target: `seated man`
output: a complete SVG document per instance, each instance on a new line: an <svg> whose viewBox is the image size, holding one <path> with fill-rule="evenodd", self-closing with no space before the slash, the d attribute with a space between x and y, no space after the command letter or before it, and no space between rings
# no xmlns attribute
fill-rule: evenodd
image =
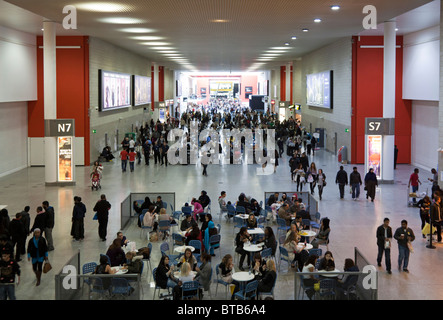
<svg viewBox="0 0 443 320"><path fill-rule="evenodd" d="M180 228L181 231L185 231L187 232L193 227L197 225L196 221L193 218L191 214L187 215L186 214L186 218L182 220Z"/></svg>
<svg viewBox="0 0 443 320"><path fill-rule="evenodd" d="M289 211L289 205L286 203L279 208L278 212L278 216L286 221L286 225L289 226L291 225L292 220L292 216Z"/></svg>
<svg viewBox="0 0 443 320"><path fill-rule="evenodd" d="M247 200L244 194L241 194L238 199L236 206L238 207L239 206L244 207L246 212L244 213L248 214L252 212L251 205Z"/></svg>
<svg viewBox="0 0 443 320"><path fill-rule="evenodd" d="M134 273L136 274L141 272L142 268L143 261L141 260L142 256L136 256L136 252L127 252L126 255L126 263L123 265L126 270L127 268L128 272L126 273Z"/></svg>
<svg viewBox="0 0 443 320"><path fill-rule="evenodd" d="M305 207L304 204L300 204L300 210L298 211L296 215L297 217L301 217L303 219L311 220L311 216L310 216L309 212L307 212Z"/></svg>
<svg viewBox="0 0 443 320"><path fill-rule="evenodd" d="M160 213L160 211L164 206L161 196L159 196L158 195L157 200L154 205L156 206L155 213Z"/></svg>

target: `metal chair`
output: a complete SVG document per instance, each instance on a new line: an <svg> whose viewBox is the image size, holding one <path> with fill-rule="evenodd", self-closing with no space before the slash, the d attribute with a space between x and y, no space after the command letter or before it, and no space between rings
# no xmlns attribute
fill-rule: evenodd
<svg viewBox="0 0 443 320"><path fill-rule="evenodd" d="M246 214L246 209L242 206L238 206L234 209L236 209L236 214Z"/></svg>
<svg viewBox="0 0 443 320"><path fill-rule="evenodd" d="M215 268L216 270L216 290L215 295L217 295L218 285L220 284L224 286L225 286L226 292L226 297L228 293L228 291L229 283L226 282L221 279L220 278L220 271L219 264L217 264Z"/></svg>
<svg viewBox="0 0 443 320"><path fill-rule="evenodd" d="M336 291L335 293L336 287L336 280L334 279L324 279L320 280L320 286L319 295L322 299L323 298L327 297L335 299L336 295Z"/></svg>
<svg viewBox="0 0 443 320"><path fill-rule="evenodd" d="M257 294L258 282L259 281L255 280L248 283L243 291L236 292L233 296L242 300L250 300L255 297L256 297Z"/></svg>
<svg viewBox="0 0 443 320"><path fill-rule="evenodd" d="M266 222L266 217L262 216L260 216L257 221L257 226L260 228L264 229Z"/></svg>
<svg viewBox="0 0 443 320"><path fill-rule="evenodd" d="M151 226L146 226L143 224L143 220L146 213L143 213L139 216L141 228L140 234L140 238L142 238L142 236L145 230L152 230L153 227Z"/></svg>
<svg viewBox="0 0 443 320"><path fill-rule="evenodd" d="M92 274L95 270L97 266L97 263L93 262L89 262L91 263L85 263L82 267L82 273L83 275L88 274ZM83 281L83 284L86 284L90 290L89 284L90 286L90 279L86 277ZM85 287L82 287L82 291L84 288Z"/></svg>
<svg viewBox="0 0 443 320"><path fill-rule="evenodd" d="M233 228L233 234L235 229L235 228L239 228L240 229L245 226L244 221L244 219L240 218L234 216L234 222L235 224Z"/></svg>
<svg viewBox="0 0 443 320"><path fill-rule="evenodd" d="M165 255L169 257L171 263L175 265L178 264L178 259L179 259L181 255L174 255L166 253L166 252L170 252L169 244L166 242L164 242L160 245L160 249L163 257Z"/></svg>
<svg viewBox="0 0 443 320"><path fill-rule="evenodd" d="M165 233L164 239L166 239L171 228L171 225L169 220L160 220L158 223L158 230L161 232Z"/></svg>
<svg viewBox="0 0 443 320"><path fill-rule="evenodd" d="M236 211L235 207L232 205L227 205L227 213L226 217L227 221L230 221L230 219L235 217Z"/></svg>
<svg viewBox="0 0 443 320"><path fill-rule="evenodd" d="M277 229L277 233L278 235L280 231L283 231L285 235L286 233L290 228L290 226L287 226L285 220L277 216L277 223L278 225Z"/></svg>
<svg viewBox="0 0 443 320"><path fill-rule="evenodd" d="M177 233L173 233L172 236L173 243L173 247L177 246L181 246L184 245L184 239L181 235Z"/></svg>
<svg viewBox="0 0 443 320"><path fill-rule="evenodd" d="M272 256L272 248L265 248L267 249L263 249L261 252L261 257L264 259L266 259Z"/></svg>
<svg viewBox="0 0 443 320"><path fill-rule="evenodd" d="M152 243L148 243L148 247L150 251L150 254L149 259L142 259L143 263L146 262L149 266L150 271L149 273L148 280L148 284L150 281L150 276L152 272L152 267L151 263L150 258L152 254Z"/></svg>
<svg viewBox="0 0 443 320"><path fill-rule="evenodd" d="M209 279L209 283L211 283L212 279L213 270L211 266L211 271ZM211 289L209 285L209 291L208 289L209 295L212 301L212 298ZM204 291L205 291L203 286L199 285L201 286L199 288L203 290Z"/></svg>
<svg viewBox="0 0 443 320"><path fill-rule="evenodd" d="M220 255L221 255L221 245L220 247L221 235L219 234L215 235L210 236L209 241L211 250L212 249L217 249L218 247ZM208 252L210 251L208 250L207 250ZM214 251L215 253L215 250Z"/></svg>
<svg viewBox="0 0 443 320"><path fill-rule="evenodd" d="M309 254L310 256L313 255L317 255L317 257L321 257L322 255L322 249L318 248L314 248L314 249L309 250Z"/></svg>
<svg viewBox="0 0 443 320"><path fill-rule="evenodd" d="M196 297L198 298L199 294L199 289L200 285L198 281L187 281L189 282L184 282L182 285L182 300L189 299Z"/></svg>
<svg viewBox="0 0 443 320"><path fill-rule="evenodd" d="M134 289L130 286L128 280L124 278L112 278L111 281L110 293L112 298L118 295L124 298L130 297L129 296Z"/></svg>
<svg viewBox="0 0 443 320"><path fill-rule="evenodd" d="M299 277L299 284L300 282L298 294L298 299L303 296L307 289L308 290L313 290L314 288L314 286L306 286L304 282L304 278L301 272L296 275Z"/></svg>
<svg viewBox="0 0 443 320"><path fill-rule="evenodd" d="M217 233L220 234L221 230L221 225L219 224L218 223L216 227L217 229Z"/></svg>
<svg viewBox="0 0 443 320"><path fill-rule="evenodd" d="M280 255L279 258L279 263L278 268L280 272L281 266L281 262L284 261L288 264L288 271L291 264L291 262L289 258L288 252L283 246L279 246Z"/></svg>
<svg viewBox="0 0 443 320"><path fill-rule="evenodd" d="M183 206L181 209L182 215L184 216L192 214L192 207L190 206Z"/></svg>
<svg viewBox="0 0 443 320"><path fill-rule="evenodd" d="M109 294L109 290L104 288L103 282L102 278L98 277L94 277L90 279L90 291L88 295L89 299L91 299L91 293L96 293L100 295L102 297L107 297Z"/></svg>
<svg viewBox="0 0 443 320"><path fill-rule="evenodd" d="M198 240L190 240L188 244L190 246L194 247L195 249L195 251L193 251L201 254L202 245L200 241Z"/></svg>

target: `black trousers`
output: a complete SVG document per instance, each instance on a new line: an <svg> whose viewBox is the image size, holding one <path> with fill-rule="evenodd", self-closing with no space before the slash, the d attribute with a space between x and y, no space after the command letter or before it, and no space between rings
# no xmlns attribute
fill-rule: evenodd
<svg viewBox="0 0 443 320"><path fill-rule="evenodd" d="M162 166L164 163L167 167L168 163L167 154L165 154L161 156L161 162Z"/></svg>
<svg viewBox="0 0 443 320"><path fill-rule="evenodd" d="M149 152L145 152L144 154L145 162L146 165L149 165Z"/></svg>
<svg viewBox="0 0 443 320"><path fill-rule="evenodd" d="M436 228L437 232L437 238L438 242L441 242L442 240L442 236L441 234L442 230L442 226L441 222L433 222L432 226Z"/></svg>
<svg viewBox="0 0 443 320"><path fill-rule="evenodd" d="M250 256L249 252L248 252L241 248L237 248L236 251L238 253L241 255L239 263L239 266L242 267L245 259L247 256L247 262L248 268L250 265Z"/></svg>
<svg viewBox="0 0 443 320"><path fill-rule="evenodd" d="M155 152L154 155L155 164L158 164L156 163L161 161L160 157L160 153L159 152Z"/></svg>
<svg viewBox="0 0 443 320"><path fill-rule="evenodd" d="M73 222L71 235L77 240L85 238L84 237L84 218L79 218L81 219L74 219Z"/></svg>
<svg viewBox="0 0 443 320"><path fill-rule="evenodd" d="M339 184L340 198L344 198L345 186L345 184Z"/></svg>
<svg viewBox="0 0 443 320"><path fill-rule="evenodd" d="M99 218L98 223L99 221L98 232L100 239L106 239L107 233L107 231L108 219L100 219Z"/></svg>
<svg viewBox="0 0 443 320"><path fill-rule="evenodd" d="M21 249L24 242L23 239L13 238L12 239L11 241L13 249L15 246L15 260L19 260L20 259ZM13 256L11 252L11 259L13 259Z"/></svg>

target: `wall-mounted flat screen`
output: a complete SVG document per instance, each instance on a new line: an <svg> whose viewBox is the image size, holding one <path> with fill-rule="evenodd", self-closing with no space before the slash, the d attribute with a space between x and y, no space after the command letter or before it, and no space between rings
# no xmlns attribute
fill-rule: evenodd
<svg viewBox="0 0 443 320"><path fill-rule="evenodd" d="M307 105L317 107L331 109L333 108L333 70L328 70L330 71L326 71L314 74L307 74Z"/></svg>
<svg viewBox="0 0 443 320"><path fill-rule="evenodd" d="M100 111L106 111L129 107L132 105L131 92L131 75L127 74L113 72L101 70L99 70L99 99Z"/></svg>
<svg viewBox="0 0 443 320"><path fill-rule="evenodd" d="M134 106L146 105L152 102L151 97L151 77L140 76L134 75L133 78L134 95L133 99L134 103Z"/></svg>

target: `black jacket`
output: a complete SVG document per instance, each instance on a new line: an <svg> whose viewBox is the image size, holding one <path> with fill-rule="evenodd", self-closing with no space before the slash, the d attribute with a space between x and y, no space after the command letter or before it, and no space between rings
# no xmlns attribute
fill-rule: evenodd
<svg viewBox="0 0 443 320"><path fill-rule="evenodd" d="M55 224L55 217L54 208L51 206L46 209L45 210L46 219L45 226L47 228L53 228Z"/></svg>
<svg viewBox="0 0 443 320"><path fill-rule="evenodd" d="M34 223L30 231L32 232L36 229L38 228L43 232L46 227L46 214L45 212L43 213L37 214L34 220Z"/></svg>
<svg viewBox="0 0 443 320"><path fill-rule="evenodd" d="M209 205L210 201L210 199L205 192L204 194L200 196L198 200L199 200L203 208L205 208Z"/></svg>
<svg viewBox="0 0 443 320"><path fill-rule="evenodd" d="M79 202L75 204L73 210L73 219L78 220L76 219L81 219L85 217L86 210L86 206L81 202Z"/></svg>
<svg viewBox="0 0 443 320"><path fill-rule="evenodd" d="M377 229L376 233L377 241L377 245L382 246L384 246L385 238L385 230L383 225L380 225ZM392 228L389 226L388 225L387 232L387 238L388 238L392 239L393 235L392 234Z"/></svg>
<svg viewBox="0 0 443 320"><path fill-rule="evenodd" d="M347 174L345 170L339 170L337 173L336 179L336 183L341 184L348 184L348 179Z"/></svg>
<svg viewBox="0 0 443 320"><path fill-rule="evenodd" d="M31 238L28 243L27 253L29 253L32 258L36 258L37 256L37 251L39 255L39 257L45 257L45 255L48 250L46 239L40 236L38 243L38 250L35 246L34 243L34 237Z"/></svg>
<svg viewBox="0 0 443 320"><path fill-rule="evenodd" d="M437 203L433 203L431 206L430 211L430 216L432 223L434 223L441 222L443 218L442 215L442 209ZM10 232L11 234L11 230L10 228ZM12 237L12 234L11 235Z"/></svg>
<svg viewBox="0 0 443 320"><path fill-rule="evenodd" d="M169 267L163 266L165 265L161 265L157 267L156 273L156 277L155 281L157 286L163 289L166 289L167 285L168 278L167 272L169 271Z"/></svg>
<svg viewBox="0 0 443 320"><path fill-rule="evenodd" d="M10 235L13 240L17 239L21 239L25 238L27 234L25 230L25 228L21 220L15 219L13 219L10 223L9 227L9 231Z"/></svg>
<svg viewBox="0 0 443 320"><path fill-rule="evenodd" d="M360 183L358 184L362 185L362 181L360 173L356 172L352 171L354 172L351 172L350 176L349 181L351 185L354 184Z"/></svg>
<svg viewBox="0 0 443 320"><path fill-rule="evenodd" d="M99 200L96 204L93 209L93 211L97 212L97 216L98 220L106 220L108 219L109 211L110 207L111 209L111 204L106 200Z"/></svg>

